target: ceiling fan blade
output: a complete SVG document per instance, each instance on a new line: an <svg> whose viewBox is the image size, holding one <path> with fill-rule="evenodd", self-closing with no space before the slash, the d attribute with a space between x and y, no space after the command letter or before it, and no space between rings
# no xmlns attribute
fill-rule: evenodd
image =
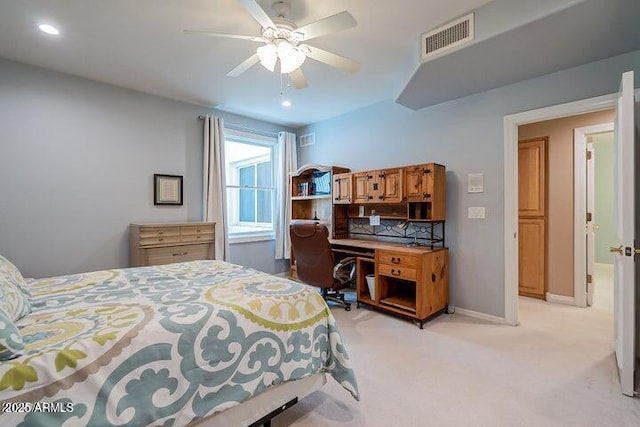
<svg viewBox="0 0 640 427"><path fill-rule="evenodd" d="M308 83L301 68L297 68L297 69L290 73L289 74L292 83L296 90L297 89L302 89L308 87Z"/></svg>
<svg viewBox="0 0 640 427"><path fill-rule="evenodd" d="M337 14L324 18L303 26L296 29L295 32L303 34L303 40L307 40L331 33L336 32L354 27L358 24L350 13L346 11L344 11Z"/></svg>
<svg viewBox="0 0 640 427"><path fill-rule="evenodd" d="M227 73L227 76L232 77L236 77L248 70L251 67L256 64L260 62L258 55L254 54L236 67Z"/></svg>
<svg viewBox="0 0 640 427"><path fill-rule="evenodd" d="M345 70L354 73L359 70L360 66L357 62L348 58L308 45L300 45L304 52L308 57L317 61L322 62L331 66Z"/></svg>
<svg viewBox="0 0 640 427"><path fill-rule="evenodd" d="M260 25L264 28L276 28L275 24L261 6L254 0L239 0L244 7Z"/></svg>
<svg viewBox="0 0 640 427"><path fill-rule="evenodd" d="M184 33L188 34L201 35L212 37L230 38L247 40L257 42L264 42L264 40L260 37L240 35L220 33L202 31L184 30Z"/></svg>

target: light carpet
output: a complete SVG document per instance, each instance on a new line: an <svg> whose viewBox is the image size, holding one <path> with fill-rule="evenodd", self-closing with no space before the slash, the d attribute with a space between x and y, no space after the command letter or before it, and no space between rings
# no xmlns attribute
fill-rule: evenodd
<svg viewBox="0 0 640 427"><path fill-rule="evenodd" d="M621 395L613 353L613 320L611 311L595 307L584 309L525 298L520 298L520 325L516 327L496 324L458 314L443 314L425 324L423 331L409 321L362 307L348 312L336 305L332 308L352 359L362 396L360 402L355 401L334 380L273 420L273 427L290 426L456 426L609 427L640 427L640 399Z"/></svg>

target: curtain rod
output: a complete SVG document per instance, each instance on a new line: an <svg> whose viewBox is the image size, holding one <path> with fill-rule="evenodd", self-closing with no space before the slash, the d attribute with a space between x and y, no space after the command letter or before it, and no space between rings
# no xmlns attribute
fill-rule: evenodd
<svg viewBox="0 0 640 427"><path fill-rule="evenodd" d="M225 122L225 127L236 130L245 131L256 134L260 135L277 137L279 133L275 132L263 131L251 128L246 126L234 124L233 123ZM204 120L205 116L200 114L198 117L199 120Z"/></svg>

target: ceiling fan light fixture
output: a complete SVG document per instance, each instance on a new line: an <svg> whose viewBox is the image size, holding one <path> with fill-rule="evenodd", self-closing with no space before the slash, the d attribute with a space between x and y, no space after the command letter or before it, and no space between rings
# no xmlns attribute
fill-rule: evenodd
<svg viewBox="0 0 640 427"><path fill-rule="evenodd" d="M260 61L261 65L265 67L268 70L272 72L275 70L275 66L278 58L277 49L275 45L271 44L265 44L265 45L258 47L256 52Z"/></svg>
<svg viewBox="0 0 640 427"><path fill-rule="evenodd" d="M294 46L286 40L283 40L278 43L277 50L277 54L280 61L280 73L287 74L297 69L304 63L306 56L300 49Z"/></svg>

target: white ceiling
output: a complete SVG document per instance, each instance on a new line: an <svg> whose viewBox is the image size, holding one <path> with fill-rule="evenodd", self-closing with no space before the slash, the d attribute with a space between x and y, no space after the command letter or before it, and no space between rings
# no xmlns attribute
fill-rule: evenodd
<svg viewBox="0 0 640 427"><path fill-rule="evenodd" d="M294 106L287 109L280 105L281 78L279 73L270 73L258 64L237 78L226 77L226 73L255 52L256 44L243 40L211 38L184 34L184 29L251 35L260 35L260 26L236 0L0 0L0 57L30 64L177 100L219 109L293 127L315 122L397 96L411 77L419 62L418 42L420 34L460 16L488 2L488 0L345 0L291 0L291 18L298 26L348 9L359 24L356 28L314 39L309 44L352 58L361 64L361 70L355 75L308 59L302 67L310 86L301 90L287 89ZM62 33L57 37L47 36L36 28L42 21L56 25ZM258 0L265 10L271 12L272 0Z"/></svg>

